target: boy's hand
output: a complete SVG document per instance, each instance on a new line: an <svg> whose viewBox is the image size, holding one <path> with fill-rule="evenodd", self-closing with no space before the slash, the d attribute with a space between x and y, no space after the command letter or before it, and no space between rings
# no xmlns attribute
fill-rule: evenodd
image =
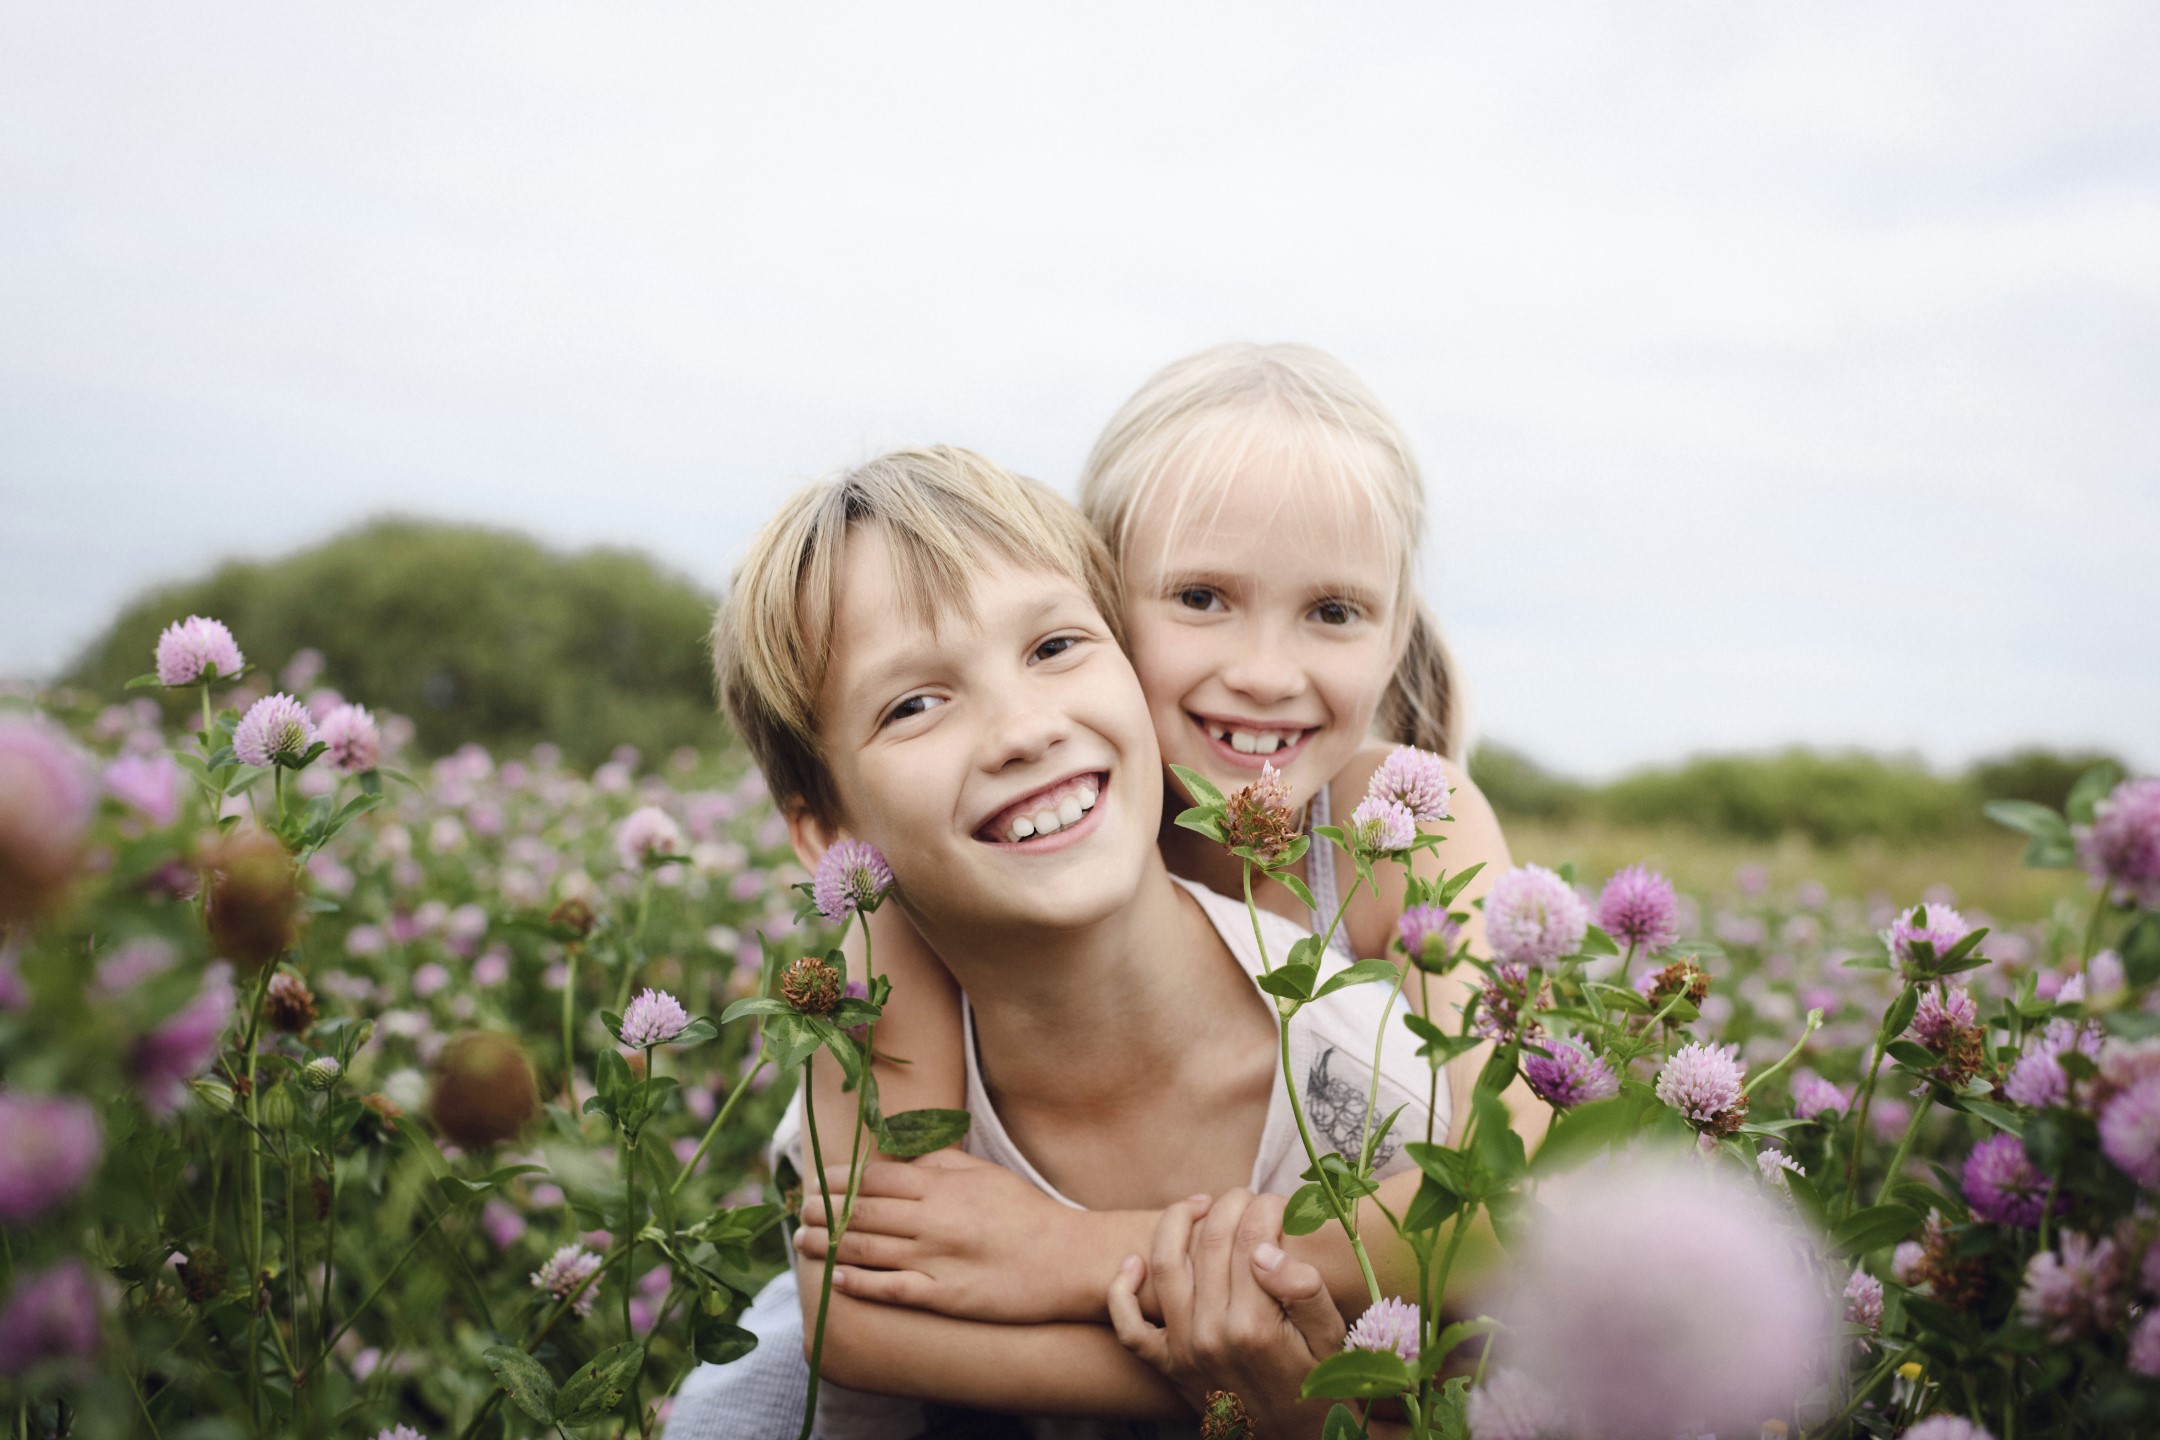
<svg viewBox="0 0 2160 1440"><path fill-rule="evenodd" d="M1073 1211L1003 1167L948 1148L907 1162L873 1161L865 1165L852 1221L839 1246L835 1288L859 1299L926 1310L961 1319L1023 1324L1099 1316L1100 1270L1089 1277L1081 1298L1064 1293L1081 1287L1058 1282L1057 1267L1077 1253L1069 1233L1083 1212ZM819 1260L826 1254L830 1234L824 1201L808 1195L795 1243L799 1254ZM823 1172L835 1212L844 1201L849 1167L838 1164Z"/></svg>
<svg viewBox="0 0 2160 1440"><path fill-rule="evenodd" d="M1346 1328L1316 1268L1290 1258L1280 1249L1284 1197L1234 1190L1204 1206L1182 1201L1163 1212L1149 1262L1130 1256L1109 1289L1108 1306L1120 1341L1164 1374L1197 1409L1211 1390L1234 1390L1245 1404L1257 1437L1319 1436L1329 1404L1298 1400L1299 1386L1319 1360L1338 1351ZM1146 1321L1137 1294L1143 1277L1152 1280L1165 1323L1159 1327Z"/></svg>

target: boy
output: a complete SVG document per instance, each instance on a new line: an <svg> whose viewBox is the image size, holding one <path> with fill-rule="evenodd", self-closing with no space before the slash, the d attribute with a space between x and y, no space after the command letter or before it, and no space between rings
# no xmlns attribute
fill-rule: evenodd
<svg viewBox="0 0 2160 1440"><path fill-rule="evenodd" d="M1095 1315L1119 1254L1147 1252L1158 1212L1188 1197L1252 1188L1287 1194L1306 1164L1278 1077L1275 1012L1252 980L1260 965L1245 907L1172 879L1156 848L1165 786L1149 712L1119 642L1114 573L1098 540L1066 501L963 450L895 453L795 496L755 540L715 629L715 664L727 712L760 764L806 866L843 835L874 843L893 865L898 903L962 988L969 1064L970 1153L992 1157L1098 1223L1046 1234L1046 1250L1091 1243L1108 1259L1091 1274ZM1189 1417L1189 1408L1101 1324L987 1325L835 1294L826 1326L825 1373L838 1384L1029 1414ZM1352 987L1304 1008L1291 1026L1295 1073L1363 1073L1382 1019L1383 987ZM1424 1133L1425 1069L1400 1026L1390 1026L1378 1114L1406 1103L1397 1134ZM1278 962L1301 930L1264 915L1270 957ZM820 1265L805 1261L800 1286L806 1323L815 1316ZM853 1116L818 1073L819 1116ZM819 1414L830 1434L848 1413L837 1396ZM1362 1092L1343 1117L1353 1135L1365 1117ZM1383 1174L1408 1170L1398 1148Z"/></svg>

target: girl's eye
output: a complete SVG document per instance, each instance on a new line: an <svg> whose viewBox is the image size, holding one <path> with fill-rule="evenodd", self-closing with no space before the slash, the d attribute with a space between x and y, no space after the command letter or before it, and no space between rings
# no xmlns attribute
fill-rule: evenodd
<svg viewBox="0 0 2160 1440"><path fill-rule="evenodd" d="M1221 608L1221 600L1216 592L1204 586L1189 586L1176 591L1174 596L1175 602L1186 608L1198 611L1205 611Z"/></svg>
<svg viewBox="0 0 2160 1440"><path fill-rule="evenodd" d="M1082 637L1075 635L1061 635L1050 637L1040 642L1033 652L1032 659L1036 661L1051 659L1068 652L1081 642Z"/></svg>
<svg viewBox="0 0 2160 1440"><path fill-rule="evenodd" d="M943 697L930 694L910 695L896 704L886 715L883 723L890 724L924 713L929 709L944 702Z"/></svg>
<svg viewBox="0 0 2160 1440"><path fill-rule="evenodd" d="M1335 626L1347 625L1357 618L1356 608L1348 603L1340 600L1324 600L1313 607L1312 615L1324 625Z"/></svg>

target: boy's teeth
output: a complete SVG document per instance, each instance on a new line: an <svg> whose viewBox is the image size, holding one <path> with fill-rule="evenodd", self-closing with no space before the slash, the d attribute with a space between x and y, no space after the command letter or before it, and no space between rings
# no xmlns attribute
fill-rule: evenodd
<svg viewBox="0 0 2160 1440"><path fill-rule="evenodd" d="M1038 812L1032 817L1037 834L1050 834L1062 828L1063 822L1058 811L1054 809L1045 809Z"/></svg>
<svg viewBox="0 0 2160 1440"><path fill-rule="evenodd" d="M1098 799L1097 792L1092 788L1086 788L1078 792L1077 800L1079 809L1084 812L1092 810Z"/></svg>
<svg viewBox="0 0 2160 1440"><path fill-rule="evenodd" d="M1083 812L1077 795L1068 796L1060 802L1056 811L1061 827L1077 823Z"/></svg>
<svg viewBox="0 0 2160 1440"><path fill-rule="evenodd" d="M1036 830L1032 820L1024 816L1017 818L1012 822L1010 830L1011 838L1016 841L1028 838L1035 834Z"/></svg>

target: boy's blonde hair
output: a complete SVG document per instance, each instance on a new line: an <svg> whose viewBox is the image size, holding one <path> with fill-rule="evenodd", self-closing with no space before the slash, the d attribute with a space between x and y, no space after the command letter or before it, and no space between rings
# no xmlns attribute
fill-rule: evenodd
<svg viewBox="0 0 2160 1440"><path fill-rule="evenodd" d="M716 682L722 706L759 765L781 807L801 803L821 820L835 821L842 811L816 740L814 708L831 660L833 623L845 578L845 545L851 532L875 526L890 548L900 592L895 600L910 619L934 628L968 604L971 583L985 552L1071 580L1087 591L1122 646L1123 632L1116 571L1103 544L1068 500L963 448L941 446L887 454L851 471L811 484L792 496L756 536L718 612L712 637Z"/></svg>
<svg viewBox="0 0 2160 1440"><path fill-rule="evenodd" d="M1403 657L1380 705L1375 726L1389 738L1460 759L1466 725L1452 658L1436 619L1415 595L1416 564L1425 511L1422 481L1406 435L1355 373L1331 355L1306 345L1230 343L1173 362L1150 378L1110 420L1087 462L1080 485L1080 506L1122 569L1138 543L1137 518L1147 513L1150 530L1164 544L1197 506L1227 504L1234 480L1251 466L1296 467L1301 481L1330 490L1347 513L1360 504L1376 517L1395 552L1394 609L1410 622ZM1170 506L1150 512L1153 499L1166 491Z"/></svg>

